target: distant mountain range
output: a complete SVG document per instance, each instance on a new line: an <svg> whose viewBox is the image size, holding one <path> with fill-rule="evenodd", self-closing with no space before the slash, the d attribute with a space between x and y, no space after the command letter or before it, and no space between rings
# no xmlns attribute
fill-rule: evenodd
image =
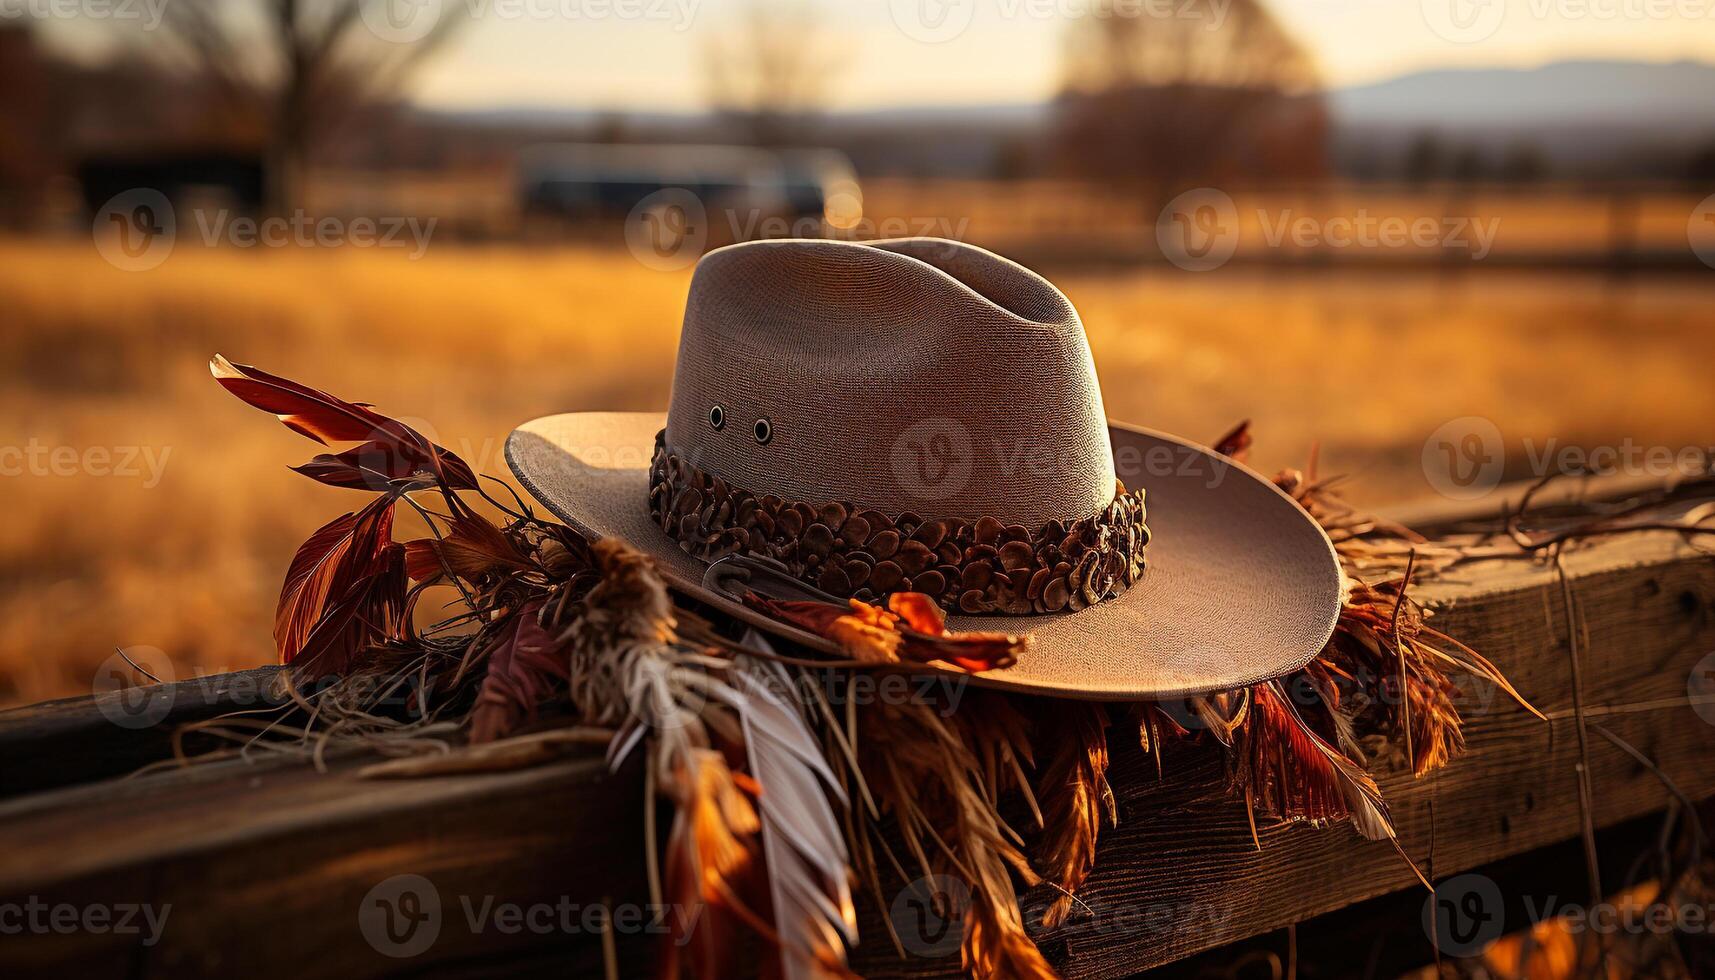
<svg viewBox="0 0 1715 980"><path fill-rule="evenodd" d="M1545 173L1562 178L1605 178L1678 179L1710 166L1692 162L1715 152L1715 65L1686 61L1666 64L1612 61L1564 61L1530 69L1434 70L1332 92L1328 97L1336 123L1333 150L1337 169L1355 176L1395 176L1410 148L1432 134L1447 155L1479 158L1490 173L1506 159L1524 156L1536 160Z"/></svg>
<svg viewBox="0 0 1715 980"><path fill-rule="evenodd" d="M1449 69L1418 72L1379 82L1329 91L1327 97L1334 123L1332 152L1337 170L1357 177L1397 177L1407 154L1431 133L1445 156L1480 159L1491 169L1507 158L1530 157L1542 172L1559 177L1673 178L1684 174L1689 161L1715 154L1715 64L1687 61L1668 63L1581 60L1557 62L1531 69ZM994 171L1021 148L1039 144L1052 107L1040 104L914 106L833 113L821 119L819 141L848 150L862 173L933 175ZM717 143L731 137L728 125L705 114L526 108L428 114L456 126L484 126L547 139L587 138L603 131L623 133L623 138Z"/></svg>
<svg viewBox="0 0 1715 980"><path fill-rule="evenodd" d="M1338 90L1329 95L1337 119L1344 125L1473 128L1501 126L1527 127L1605 125L1706 129L1715 125L1715 65L1686 61L1666 64L1616 61L1562 61L1531 69L1437 70L1415 73L1377 83Z"/></svg>
<svg viewBox="0 0 1715 980"><path fill-rule="evenodd" d="M1557 62L1531 69L1442 69L1414 73L1379 82L1334 90L1327 96L1337 121L1343 125L1465 128L1503 126L1621 125L1700 129L1715 125L1715 64L1687 61L1668 63L1581 60ZM1046 118L1048 107L1043 104L998 104L990 105L922 106L840 112L829 121L836 124L903 125L954 123L1005 128L1034 126ZM689 123L701 114L540 108L501 108L452 114L464 120L515 126L580 127L618 116L637 126Z"/></svg>
<svg viewBox="0 0 1715 980"><path fill-rule="evenodd" d="M1008 128L1036 126L1048 118L1049 106L1041 103L1016 104L934 105L840 111L828 114L828 122L833 125L884 126L940 125L950 122L961 125ZM546 107L504 107L499 108L432 113L446 119L512 127L575 128L595 126L607 121L622 120L626 125L642 128L694 126L707 120L707 113L639 110L565 109Z"/></svg>

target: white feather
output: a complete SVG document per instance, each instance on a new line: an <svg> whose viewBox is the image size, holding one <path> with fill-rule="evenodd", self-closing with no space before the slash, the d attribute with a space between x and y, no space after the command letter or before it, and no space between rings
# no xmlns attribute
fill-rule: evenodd
<svg viewBox="0 0 1715 980"><path fill-rule="evenodd" d="M829 798L847 806L847 797L836 781L800 709L791 674L776 662L747 657L735 673L735 685L744 697L740 710L751 771L761 788L759 806L763 829L764 857L768 867L776 927L781 938L783 975L790 980L817 976L818 950L845 963L845 944L856 942L857 930L849 883L849 857L841 828ZM766 652L773 652L766 639L750 630L742 644Z"/></svg>

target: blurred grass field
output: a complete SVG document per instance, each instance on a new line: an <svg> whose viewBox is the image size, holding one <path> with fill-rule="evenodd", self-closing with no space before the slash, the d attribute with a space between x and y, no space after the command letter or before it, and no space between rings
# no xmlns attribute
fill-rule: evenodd
<svg viewBox="0 0 1715 980"><path fill-rule="evenodd" d="M217 389L204 366L214 351L404 417L484 471L502 474L501 444L512 425L536 415L579 409L643 410L665 406L688 274L650 271L622 251L437 246L415 263L394 252L355 249L230 251L184 248L148 275L111 268L85 242L0 241L0 447L109 451L112 462L133 446L164 462L156 485L140 462L134 476L91 465L1 475L6 517L0 530L0 704L87 692L95 667L121 646L162 649L182 676L271 661L272 608L290 553L313 528L362 501L356 494L318 486L285 470L315 448ZM1566 443L1708 445L1715 403L1707 372L1715 357L1705 278L1613 280L1568 275L1223 271L1203 275L1155 270L1093 273L1048 269L1084 315L1111 415L1210 442L1239 418L1253 418L1258 469L1300 464L1320 439L1324 472L1351 472L1354 495L1369 503L1430 493L1418 461L1425 436L1448 419L1477 414L1494 420L1512 445L1557 435Z"/></svg>

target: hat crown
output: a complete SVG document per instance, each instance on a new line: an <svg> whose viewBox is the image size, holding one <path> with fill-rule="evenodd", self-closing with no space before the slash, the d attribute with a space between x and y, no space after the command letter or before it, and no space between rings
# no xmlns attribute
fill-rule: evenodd
<svg viewBox="0 0 1715 980"><path fill-rule="evenodd" d="M685 316L665 437L668 447L704 470L755 494L808 502L843 501L892 516L911 511L927 518L992 518L1033 527L1049 520L1073 521L1096 514L1114 500L1116 481L1103 404L1088 344L1075 309L1051 283L1020 265L979 248L941 239L917 238L862 243L815 240L769 240L730 246L705 255L694 274Z"/></svg>

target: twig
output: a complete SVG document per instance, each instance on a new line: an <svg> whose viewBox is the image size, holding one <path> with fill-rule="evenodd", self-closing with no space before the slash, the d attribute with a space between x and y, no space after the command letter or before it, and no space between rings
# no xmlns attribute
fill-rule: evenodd
<svg viewBox="0 0 1715 980"><path fill-rule="evenodd" d="M1567 622L1568 648L1571 673L1571 687L1580 760L1575 768L1578 782L1581 834L1592 903L1601 900L1601 876L1595 837L1593 791L1590 780L1589 750L1587 732L1587 720L1584 713L1580 644L1581 620L1578 614L1570 578L1565 571L1560 546L1551 551L1554 566L1562 588L1563 607ZM1607 956L1606 942L1598 937L1599 962L1605 965Z"/></svg>
<svg viewBox="0 0 1715 980"><path fill-rule="evenodd" d="M1533 554L1567 543L1592 537L1643 531L1671 531L1684 535L1715 534L1715 527L1701 527L1701 523L1713 515L1695 510L1678 520L1653 520L1628 523L1613 523L1624 518L1656 509L1675 500L1696 499L1710 488L1711 482L1707 477L1634 497L1588 520L1557 532L1550 532L1534 539L1522 527L1536 496L1559 476L1588 474L1549 474L1541 478L1521 495L1517 511L1509 515L1504 522L1506 533L1525 553Z"/></svg>
<svg viewBox="0 0 1715 980"><path fill-rule="evenodd" d="M164 682L132 659L124 649L116 647L116 651L122 659L137 672L158 685Z"/></svg>

